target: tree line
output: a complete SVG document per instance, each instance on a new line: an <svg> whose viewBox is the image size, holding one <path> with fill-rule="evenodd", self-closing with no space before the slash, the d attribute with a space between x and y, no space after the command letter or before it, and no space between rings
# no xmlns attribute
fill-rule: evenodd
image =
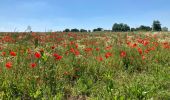
<svg viewBox="0 0 170 100"><path fill-rule="evenodd" d="M161 24L159 20L154 20L151 27L149 26L142 25L136 28L134 28L132 27L131 29L129 25L122 23L114 23L112 27L112 30L105 30L102 28L97 28L92 30L94 32L108 31L112 32L110 31L115 32L124 32L133 31L131 32L138 31L168 31L168 28L166 27L161 27ZM76 28L72 29L68 29L68 28L63 31L64 32L91 32L91 30L90 30L80 29L80 30Z"/></svg>

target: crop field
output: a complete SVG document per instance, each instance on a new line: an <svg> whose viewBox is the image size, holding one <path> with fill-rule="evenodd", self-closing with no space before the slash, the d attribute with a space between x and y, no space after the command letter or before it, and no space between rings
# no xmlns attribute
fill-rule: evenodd
<svg viewBox="0 0 170 100"><path fill-rule="evenodd" d="M65 32L58 33L54 32L44 33L33 33L1 33L0 36L0 99L5 100L170 100L170 33L166 32L110 32L77 33Z"/></svg>

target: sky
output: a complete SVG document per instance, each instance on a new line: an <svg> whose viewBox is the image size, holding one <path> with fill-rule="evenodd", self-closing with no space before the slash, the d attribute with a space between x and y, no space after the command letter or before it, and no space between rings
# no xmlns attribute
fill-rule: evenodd
<svg viewBox="0 0 170 100"><path fill-rule="evenodd" d="M0 0L0 31L9 32L17 31L21 32L26 30L27 26L31 26L32 31L61 31L67 28L76 28L80 29L83 28L89 30L96 28L101 27L105 29L111 29L114 23L125 23L132 27L138 27L141 25L152 26L153 20L159 20L163 26L167 26L170 30L170 0Z"/></svg>

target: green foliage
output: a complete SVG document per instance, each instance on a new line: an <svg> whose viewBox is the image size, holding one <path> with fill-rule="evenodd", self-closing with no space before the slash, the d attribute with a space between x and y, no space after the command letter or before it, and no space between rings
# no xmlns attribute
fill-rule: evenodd
<svg viewBox="0 0 170 100"><path fill-rule="evenodd" d="M103 28L96 28L98 29L93 29L93 32L98 32L103 31Z"/></svg>
<svg viewBox="0 0 170 100"><path fill-rule="evenodd" d="M130 31L130 27L126 24L121 23L119 24L115 23L112 28L112 31L115 32L125 32Z"/></svg>
<svg viewBox="0 0 170 100"><path fill-rule="evenodd" d="M86 32L88 31L84 29L80 29L80 32Z"/></svg>
<svg viewBox="0 0 170 100"><path fill-rule="evenodd" d="M161 31L162 29L161 30L161 25L160 21L156 20L154 20L153 23L153 31Z"/></svg>
<svg viewBox="0 0 170 100"><path fill-rule="evenodd" d="M70 29L66 29L62 32L70 32Z"/></svg>
<svg viewBox="0 0 170 100"><path fill-rule="evenodd" d="M76 29L71 29L71 32L79 32L79 30L75 28Z"/></svg>
<svg viewBox="0 0 170 100"><path fill-rule="evenodd" d="M152 31L152 28L148 26L141 25L141 26L135 29L136 28L132 28L131 31Z"/></svg>

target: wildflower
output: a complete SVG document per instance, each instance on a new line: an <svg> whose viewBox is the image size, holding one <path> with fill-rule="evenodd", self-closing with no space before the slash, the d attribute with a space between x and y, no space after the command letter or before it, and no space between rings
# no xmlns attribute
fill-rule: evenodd
<svg viewBox="0 0 170 100"><path fill-rule="evenodd" d="M59 55L56 53L54 53L53 56L56 57Z"/></svg>
<svg viewBox="0 0 170 100"><path fill-rule="evenodd" d="M108 51L105 55L106 58L109 58L112 54L109 52Z"/></svg>
<svg viewBox="0 0 170 100"><path fill-rule="evenodd" d="M132 46L133 48L137 47L137 44L135 42Z"/></svg>
<svg viewBox="0 0 170 100"><path fill-rule="evenodd" d="M70 48L70 52L77 56L81 53L77 50L73 48Z"/></svg>
<svg viewBox="0 0 170 100"><path fill-rule="evenodd" d="M126 57L126 52L125 51L121 51L120 56L122 57Z"/></svg>
<svg viewBox="0 0 170 100"><path fill-rule="evenodd" d="M62 59L62 56L59 55L55 53L52 55L54 56L56 60L58 60Z"/></svg>
<svg viewBox="0 0 170 100"><path fill-rule="evenodd" d="M142 49L140 48L138 48L138 51L141 56L142 54Z"/></svg>
<svg viewBox="0 0 170 100"><path fill-rule="evenodd" d="M33 55L37 58L40 58L41 56L42 55L38 52L37 52Z"/></svg>
<svg viewBox="0 0 170 100"><path fill-rule="evenodd" d="M143 54L142 59L142 60L146 59L146 58Z"/></svg>
<svg viewBox="0 0 170 100"><path fill-rule="evenodd" d="M75 52L74 48L70 48L70 52L74 53Z"/></svg>
<svg viewBox="0 0 170 100"><path fill-rule="evenodd" d="M62 59L62 56L58 55L56 58L56 60L58 60Z"/></svg>
<svg viewBox="0 0 170 100"><path fill-rule="evenodd" d="M155 47L151 47L150 50L154 51L155 49Z"/></svg>
<svg viewBox="0 0 170 100"><path fill-rule="evenodd" d="M85 48L85 51L88 52L92 51L94 49L90 48Z"/></svg>
<svg viewBox="0 0 170 100"><path fill-rule="evenodd" d="M11 56L16 56L16 53L12 51L10 53Z"/></svg>
<svg viewBox="0 0 170 100"><path fill-rule="evenodd" d="M131 46L131 42L127 42L127 45L130 46Z"/></svg>
<svg viewBox="0 0 170 100"><path fill-rule="evenodd" d="M151 50L147 49L146 48L145 53L149 53L149 51Z"/></svg>
<svg viewBox="0 0 170 100"><path fill-rule="evenodd" d="M76 56L80 55L80 52L77 50L76 49L74 53Z"/></svg>
<svg viewBox="0 0 170 100"><path fill-rule="evenodd" d="M97 48L96 47L96 51L99 51L101 49Z"/></svg>
<svg viewBox="0 0 170 100"><path fill-rule="evenodd" d="M6 54L6 52L2 52L2 56L5 56Z"/></svg>
<svg viewBox="0 0 170 100"><path fill-rule="evenodd" d="M149 44L149 41L145 40L144 39L143 44L145 46Z"/></svg>
<svg viewBox="0 0 170 100"><path fill-rule="evenodd" d="M70 45L73 45L74 43L74 41L70 41Z"/></svg>
<svg viewBox="0 0 170 100"><path fill-rule="evenodd" d="M55 46L52 46L51 49L55 49Z"/></svg>
<svg viewBox="0 0 170 100"><path fill-rule="evenodd" d="M78 48L78 44L75 44L75 47Z"/></svg>
<svg viewBox="0 0 170 100"><path fill-rule="evenodd" d="M35 68L36 67L36 63L32 63L31 66L31 68Z"/></svg>
<svg viewBox="0 0 170 100"><path fill-rule="evenodd" d="M7 62L5 66L6 66L7 69L10 69L12 66L12 62Z"/></svg>
<svg viewBox="0 0 170 100"><path fill-rule="evenodd" d="M110 50L112 47L113 46L108 46L104 49L106 50Z"/></svg>
<svg viewBox="0 0 170 100"><path fill-rule="evenodd" d="M99 57L97 57L98 62L99 61L103 61L103 59L100 55Z"/></svg>

